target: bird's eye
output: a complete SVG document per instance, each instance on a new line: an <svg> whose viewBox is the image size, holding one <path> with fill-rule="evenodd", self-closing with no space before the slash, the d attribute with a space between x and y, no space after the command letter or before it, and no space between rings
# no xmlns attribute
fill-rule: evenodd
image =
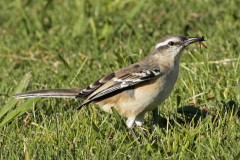
<svg viewBox="0 0 240 160"><path fill-rule="evenodd" d="M168 45L173 46L174 44L173 40L172 42L171 40L168 44Z"/></svg>

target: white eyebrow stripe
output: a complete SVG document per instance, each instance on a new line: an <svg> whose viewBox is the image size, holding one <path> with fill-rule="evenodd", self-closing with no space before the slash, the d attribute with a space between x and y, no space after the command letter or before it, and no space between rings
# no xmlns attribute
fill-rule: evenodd
<svg viewBox="0 0 240 160"><path fill-rule="evenodd" d="M175 42L173 41L176 39L169 39L169 40L162 42L160 42L157 44L155 46L156 49L162 46L168 45L167 44L171 41Z"/></svg>

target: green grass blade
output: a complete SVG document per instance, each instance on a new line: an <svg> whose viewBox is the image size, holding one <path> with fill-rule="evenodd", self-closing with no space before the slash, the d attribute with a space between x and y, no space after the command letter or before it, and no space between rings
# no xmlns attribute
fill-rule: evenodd
<svg viewBox="0 0 240 160"><path fill-rule="evenodd" d="M10 110L15 106L18 101L18 100L12 97L6 102L6 104L2 107L0 109L0 118L1 120L3 116ZM31 73L30 72L26 74L17 87L14 91L14 94L19 93L21 93L27 86L29 82L31 77Z"/></svg>
<svg viewBox="0 0 240 160"><path fill-rule="evenodd" d="M37 100L32 98L30 99L29 99L25 102L19 106L15 109L9 112L8 113L4 118L0 124L0 128L4 127L5 125L16 117L20 116L26 112L26 111L32 107L32 104L34 100Z"/></svg>

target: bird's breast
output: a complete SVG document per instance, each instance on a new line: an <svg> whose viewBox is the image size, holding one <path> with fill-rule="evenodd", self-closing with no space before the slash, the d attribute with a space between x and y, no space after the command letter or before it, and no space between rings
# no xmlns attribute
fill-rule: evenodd
<svg viewBox="0 0 240 160"><path fill-rule="evenodd" d="M155 96L154 100L153 101L150 105L150 109L153 109L158 106L157 105L161 104L164 100L166 100L172 91L176 82L176 81L178 77L179 70L178 66L175 66L174 68L165 75L157 80L158 88L156 86L155 90L159 91L158 92Z"/></svg>

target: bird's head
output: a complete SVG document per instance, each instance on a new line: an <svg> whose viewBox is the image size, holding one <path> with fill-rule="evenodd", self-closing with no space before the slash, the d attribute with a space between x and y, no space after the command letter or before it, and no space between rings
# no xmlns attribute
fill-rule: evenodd
<svg viewBox="0 0 240 160"><path fill-rule="evenodd" d="M172 35L163 38L158 41L158 42L154 47L151 53L156 55L160 57L165 57L174 58L179 57L180 54L183 49L189 45L196 42L200 42L205 41L204 37L187 37L179 35Z"/></svg>

